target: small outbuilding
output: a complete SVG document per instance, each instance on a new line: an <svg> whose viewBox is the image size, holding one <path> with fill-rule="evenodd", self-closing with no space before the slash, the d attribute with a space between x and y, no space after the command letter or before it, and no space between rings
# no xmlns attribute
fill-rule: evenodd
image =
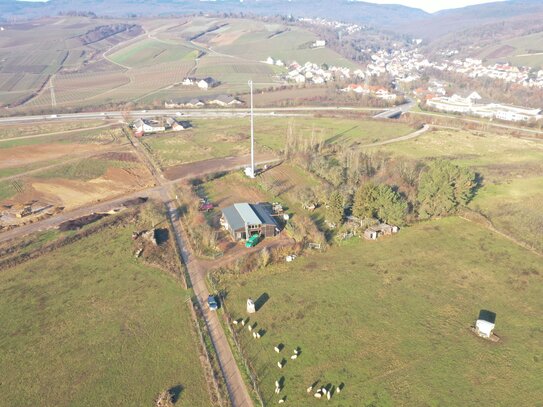
<svg viewBox="0 0 543 407"><path fill-rule="evenodd" d="M364 238L368 240L375 240L382 236L392 235L399 232L399 226L389 225L385 223L381 223L381 224L369 227L364 232Z"/></svg>
<svg viewBox="0 0 543 407"><path fill-rule="evenodd" d="M247 312L250 313L255 313L256 311L255 302L250 297L247 301Z"/></svg>
<svg viewBox="0 0 543 407"><path fill-rule="evenodd" d="M486 310L482 310L479 312L479 316L475 324L475 332L480 336L484 338L491 338L494 336L493 331L495 327L496 318L496 314L494 312Z"/></svg>
<svg viewBox="0 0 543 407"><path fill-rule="evenodd" d="M495 324L488 321L482 320L477 320L475 325L476 331L478 335L486 338L490 338L492 336L494 328L495 328Z"/></svg>

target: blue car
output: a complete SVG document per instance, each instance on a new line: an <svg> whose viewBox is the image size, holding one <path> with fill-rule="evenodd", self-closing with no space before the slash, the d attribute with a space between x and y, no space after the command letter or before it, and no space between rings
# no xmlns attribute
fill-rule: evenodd
<svg viewBox="0 0 543 407"><path fill-rule="evenodd" d="M213 295L209 295L208 300L208 305L210 310L213 311L217 310L218 308L218 304L214 296Z"/></svg>

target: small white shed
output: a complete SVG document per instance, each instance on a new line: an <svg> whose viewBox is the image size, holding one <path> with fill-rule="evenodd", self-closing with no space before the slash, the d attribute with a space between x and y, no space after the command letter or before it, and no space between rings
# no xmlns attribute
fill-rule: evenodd
<svg viewBox="0 0 543 407"><path fill-rule="evenodd" d="M476 322L476 326L475 326L477 334L482 337L489 338L492 336L495 325L494 323L482 319L478 319Z"/></svg>
<svg viewBox="0 0 543 407"><path fill-rule="evenodd" d="M250 313L255 313L256 311L255 304L254 302L250 297L247 301L247 312Z"/></svg>

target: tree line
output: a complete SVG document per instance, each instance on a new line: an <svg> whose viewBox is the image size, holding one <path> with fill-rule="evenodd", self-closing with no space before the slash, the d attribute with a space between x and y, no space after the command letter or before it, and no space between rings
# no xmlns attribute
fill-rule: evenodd
<svg viewBox="0 0 543 407"><path fill-rule="evenodd" d="M334 144L325 138L322 130L314 129L311 136L302 136L289 126L284 152L285 157L313 174L322 180L324 187L315 189L301 187L296 196L303 207L312 208L318 203L326 204L326 219L330 225L341 226L348 215L360 219L372 219L401 226L413 221L445 216L453 214L461 207L467 204L475 195L479 182L479 176L470 169L462 167L444 159L437 159L427 163L417 160L395 157L383 152L364 152L353 146Z"/></svg>

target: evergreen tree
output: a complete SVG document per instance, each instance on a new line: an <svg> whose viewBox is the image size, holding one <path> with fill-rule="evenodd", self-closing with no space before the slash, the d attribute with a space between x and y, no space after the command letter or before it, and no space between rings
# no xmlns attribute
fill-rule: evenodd
<svg viewBox="0 0 543 407"><path fill-rule="evenodd" d="M375 199L376 185L371 182L367 182L357 189L355 193L352 211L354 216L358 218L370 218L375 217L376 213L375 203Z"/></svg>
<svg viewBox="0 0 543 407"><path fill-rule="evenodd" d="M419 206L419 215L421 219L426 219L436 216L444 216L452 213L461 205L467 204L474 197L474 188L476 184L476 179L475 174L468 169L459 167L449 161L441 160L436 160L429 165L427 170L421 174L419 185L419 190L417 198Z"/></svg>
<svg viewBox="0 0 543 407"><path fill-rule="evenodd" d="M374 193L375 197L375 205L377 218L382 221L390 224L399 225L404 225L408 209L408 205L405 199L396 191L386 184L382 184L377 186Z"/></svg>
<svg viewBox="0 0 543 407"><path fill-rule="evenodd" d="M344 202L342 195L337 191L330 194L329 201L327 211L327 220L332 223L338 225L342 224L344 213Z"/></svg>

